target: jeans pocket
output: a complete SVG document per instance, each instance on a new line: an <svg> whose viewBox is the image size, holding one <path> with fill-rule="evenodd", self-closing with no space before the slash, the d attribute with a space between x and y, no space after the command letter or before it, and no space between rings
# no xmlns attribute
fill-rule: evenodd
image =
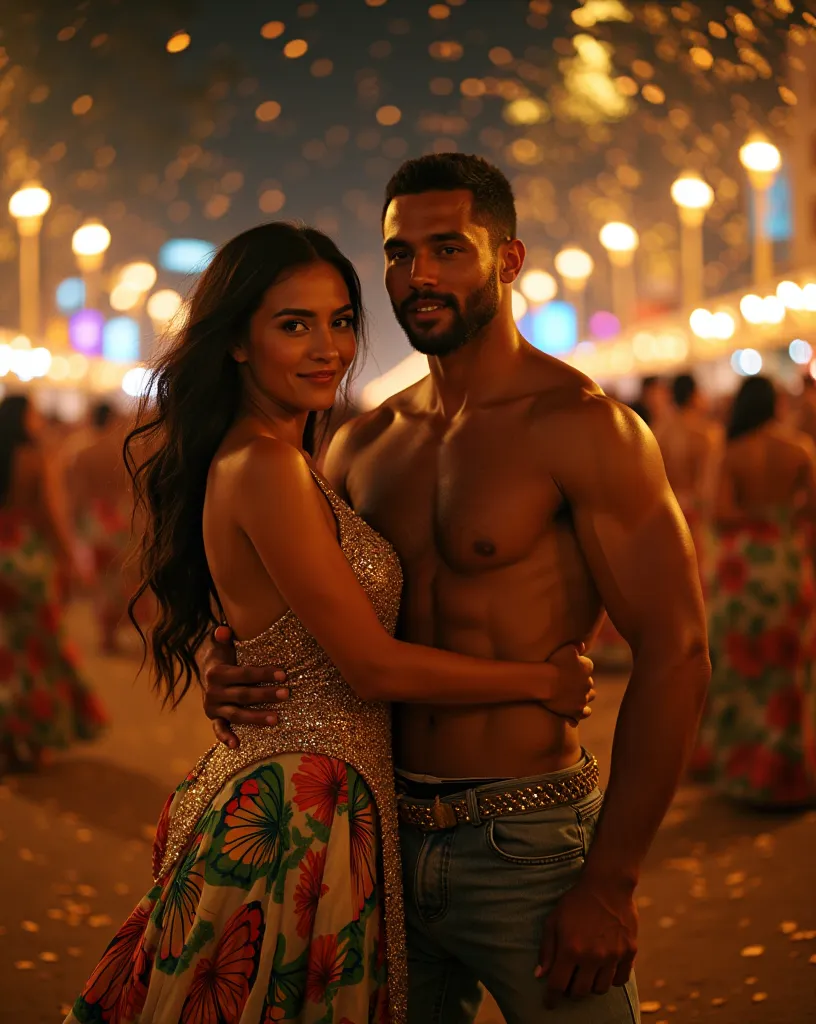
<svg viewBox="0 0 816 1024"><path fill-rule="evenodd" d="M524 814L491 819L486 823L485 838L489 850L506 862L519 865L540 865L555 864L581 859L584 854L583 828L579 816L571 806L565 805L560 807Z"/></svg>

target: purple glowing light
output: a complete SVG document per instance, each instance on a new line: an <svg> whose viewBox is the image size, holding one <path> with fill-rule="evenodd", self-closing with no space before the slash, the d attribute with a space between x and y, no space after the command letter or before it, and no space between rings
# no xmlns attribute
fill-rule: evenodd
<svg viewBox="0 0 816 1024"><path fill-rule="evenodd" d="M86 356L98 356L102 354L103 342L103 332L105 319L102 313L93 309L84 309L71 316L69 323L69 340L72 348Z"/></svg>
<svg viewBox="0 0 816 1024"><path fill-rule="evenodd" d="M592 336L598 340L606 340L615 336L621 331L621 325L618 319L613 313L605 311L598 311L591 316L588 323L589 330Z"/></svg>

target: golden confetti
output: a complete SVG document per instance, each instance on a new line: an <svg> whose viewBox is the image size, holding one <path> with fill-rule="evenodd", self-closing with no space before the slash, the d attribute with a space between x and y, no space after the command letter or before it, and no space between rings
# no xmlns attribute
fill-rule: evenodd
<svg viewBox="0 0 816 1024"><path fill-rule="evenodd" d="M19 970L29 970L33 969L35 965L33 961L27 960L19 960L14 962L15 968Z"/></svg>
<svg viewBox="0 0 816 1024"><path fill-rule="evenodd" d="M724 997L715 997L711 999L711 1005L714 1007L719 1007L725 1005L727 1001Z"/></svg>
<svg viewBox="0 0 816 1024"><path fill-rule="evenodd" d="M757 1003L763 1002L767 1000L768 994L764 992L754 992L751 997L752 1002Z"/></svg>
<svg viewBox="0 0 816 1024"><path fill-rule="evenodd" d="M95 897L97 893L96 889L90 885L82 884L77 886L76 890L78 895L90 898Z"/></svg>
<svg viewBox="0 0 816 1024"><path fill-rule="evenodd" d="M43 962L50 963L54 963L58 962L59 958L58 954L52 952L46 951L40 953L39 957Z"/></svg>
<svg viewBox="0 0 816 1024"><path fill-rule="evenodd" d="M177 32L166 42L166 50L170 53L178 53L183 51L189 47L191 40L190 34L184 32Z"/></svg>
<svg viewBox="0 0 816 1024"><path fill-rule="evenodd" d="M793 942L809 941L816 937L816 931L806 930L799 930L790 935L790 940Z"/></svg>
<svg viewBox="0 0 816 1024"><path fill-rule="evenodd" d="M765 951L765 947L760 945L753 945L744 947L739 954L745 958L754 958L762 956Z"/></svg>
<svg viewBox="0 0 816 1024"><path fill-rule="evenodd" d="M62 909L58 908L51 908L47 910L47 915L49 919L54 920L64 920L66 915Z"/></svg>
<svg viewBox="0 0 816 1024"><path fill-rule="evenodd" d="M92 833L90 829L84 828L79 828L76 833L76 838L78 842L84 843L88 843L92 841Z"/></svg>
<svg viewBox="0 0 816 1024"><path fill-rule="evenodd" d="M112 924L112 918L106 914L98 914L92 915L88 918L88 923L90 927L95 928L104 927Z"/></svg>
<svg viewBox="0 0 816 1024"><path fill-rule="evenodd" d="M68 947L66 951L68 956L73 958L77 958L81 956L83 951L80 947Z"/></svg>
<svg viewBox="0 0 816 1024"><path fill-rule="evenodd" d="M41 927L37 923L29 920L25 920L21 922L21 928L25 931L31 933L37 933Z"/></svg>
<svg viewBox="0 0 816 1024"><path fill-rule="evenodd" d="M640 1006L641 1012L645 1014L651 1014L659 1012L662 1007L662 1003L655 1001L643 1001Z"/></svg>
<svg viewBox="0 0 816 1024"><path fill-rule="evenodd" d="M780 925L780 931L784 934L788 935L793 933L797 931L798 926L797 922L791 921L783 921Z"/></svg>

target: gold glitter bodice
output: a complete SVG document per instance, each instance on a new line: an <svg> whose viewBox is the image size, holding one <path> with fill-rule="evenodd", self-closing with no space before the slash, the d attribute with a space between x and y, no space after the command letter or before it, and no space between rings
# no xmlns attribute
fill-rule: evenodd
<svg viewBox="0 0 816 1024"><path fill-rule="evenodd" d="M344 761L361 774L371 790L379 814L383 856L389 996L392 1024L405 1024L407 979L401 873L391 743L390 706L358 698L314 637L290 610L259 636L236 644L238 665L276 666L286 671L290 700L274 705L279 721L274 727L233 726L241 744L235 751L217 743L201 758L189 780L189 784L174 807L157 881L165 876L187 846L204 811L231 777L250 765L286 753L316 752ZM383 627L394 635L402 586L401 566L393 547L313 474L336 518L341 549L370 600Z"/></svg>

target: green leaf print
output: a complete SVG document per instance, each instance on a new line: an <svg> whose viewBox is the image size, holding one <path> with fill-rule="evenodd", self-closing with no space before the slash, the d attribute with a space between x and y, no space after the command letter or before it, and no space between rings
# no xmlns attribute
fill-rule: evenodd
<svg viewBox="0 0 816 1024"><path fill-rule="evenodd" d="M286 964L286 939L284 935L279 935L274 955L265 1008L284 1010L284 1020L295 1020L300 1016L305 999L305 995L308 963L308 947L296 959Z"/></svg>
<svg viewBox="0 0 816 1024"><path fill-rule="evenodd" d="M176 966L175 973L180 974L189 968L193 958L213 939L215 933L212 922L205 920L199 920L194 927L186 944L183 953Z"/></svg>
<svg viewBox="0 0 816 1024"><path fill-rule="evenodd" d="M328 844L331 832L331 827L324 824L316 819L311 815L307 813L306 820L315 837L324 845Z"/></svg>

